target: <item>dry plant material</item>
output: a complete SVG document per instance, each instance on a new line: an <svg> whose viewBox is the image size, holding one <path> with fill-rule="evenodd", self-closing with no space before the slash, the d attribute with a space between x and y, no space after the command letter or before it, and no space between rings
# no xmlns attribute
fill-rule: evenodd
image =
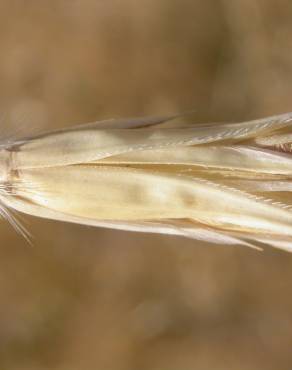
<svg viewBox="0 0 292 370"><path fill-rule="evenodd" d="M192 238L222 244L240 244L253 246L259 243L266 243L283 249L292 250L292 199L290 195L292 190L292 158L291 154L292 132L292 113L247 122L226 124L186 124L178 117L152 117L102 121L26 138L2 144L0 152L0 214L13 224L15 228L26 235L25 231L15 217L14 210L40 217L82 224L127 230L181 235Z"/></svg>

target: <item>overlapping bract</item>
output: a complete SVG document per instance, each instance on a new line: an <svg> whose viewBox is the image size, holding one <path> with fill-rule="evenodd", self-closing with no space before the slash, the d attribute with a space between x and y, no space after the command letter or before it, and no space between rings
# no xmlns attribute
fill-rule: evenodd
<svg viewBox="0 0 292 370"><path fill-rule="evenodd" d="M20 140L6 146L0 153L0 163L8 163L0 192L2 207L19 211L41 217L90 225L138 231L164 233L184 236L221 244L240 244L251 245L266 243L285 249L292 250L292 200L291 196L292 184L292 113L248 122L228 124L187 124L178 117L154 117L104 121L70 128ZM9 191L4 187L9 183Z"/></svg>

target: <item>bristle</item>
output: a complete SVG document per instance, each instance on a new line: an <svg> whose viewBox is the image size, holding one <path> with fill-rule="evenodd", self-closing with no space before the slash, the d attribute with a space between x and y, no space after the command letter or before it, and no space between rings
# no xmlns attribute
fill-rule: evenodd
<svg viewBox="0 0 292 370"><path fill-rule="evenodd" d="M11 225L17 233L24 237L27 242L31 245L32 245L32 236L30 232L23 226L21 222L18 218L20 218L20 216L15 217L17 216L14 215L12 210L7 208L3 203L0 203L0 216L7 220Z"/></svg>

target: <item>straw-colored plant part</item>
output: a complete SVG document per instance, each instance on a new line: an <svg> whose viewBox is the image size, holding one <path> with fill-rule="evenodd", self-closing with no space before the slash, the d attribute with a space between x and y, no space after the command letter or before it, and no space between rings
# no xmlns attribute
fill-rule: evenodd
<svg viewBox="0 0 292 370"><path fill-rule="evenodd" d="M89 225L136 231L172 234L223 244L233 244L254 245L258 243L270 244L280 248L292 250L292 158L291 154L292 134L292 113L247 122L227 124L185 124L177 117L151 117L132 119L103 121L48 133L3 144L0 151L0 214L11 221L18 230L24 231L12 214L14 210L40 217Z"/></svg>

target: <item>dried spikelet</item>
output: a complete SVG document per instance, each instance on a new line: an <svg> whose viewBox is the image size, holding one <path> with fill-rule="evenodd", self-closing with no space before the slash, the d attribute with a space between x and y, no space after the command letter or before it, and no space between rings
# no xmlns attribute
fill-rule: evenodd
<svg viewBox="0 0 292 370"><path fill-rule="evenodd" d="M188 237L221 244L239 244L252 246L258 243L270 244L283 249L292 250L292 213L291 209L292 171L291 143L292 133L292 113L247 122L228 124L186 124L178 120L169 125L169 121L176 117L152 117L104 121L51 132L2 145L0 152L0 215L8 219L19 232L25 232L12 215L13 210L41 217L82 224L145 232L155 232Z"/></svg>

